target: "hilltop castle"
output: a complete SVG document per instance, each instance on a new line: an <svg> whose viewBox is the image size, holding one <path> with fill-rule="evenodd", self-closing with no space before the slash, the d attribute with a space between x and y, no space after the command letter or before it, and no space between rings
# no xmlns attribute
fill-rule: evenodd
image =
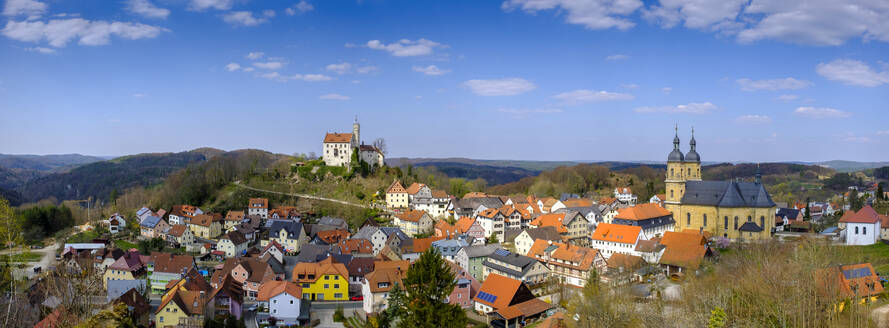
<svg viewBox="0 0 889 328"><path fill-rule="evenodd" d="M709 232L713 237L720 236L732 239L740 238L747 239L764 239L770 237L775 224L776 205L762 184L758 168L754 182L725 181L701 181L701 159L696 150L696 142L693 128L688 154L681 153L677 127L673 142L674 146L667 159L665 208L673 213L676 231L691 229L703 232Z"/></svg>
<svg viewBox="0 0 889 328"><path fill-rule="evenodd" d="M374 146L370 145L365 145L361 142L360 135L360 125L356 116L353 126L352 133L326 133L323 142L323 152L322 157L326 166L343 166L348 167L351 165L352 155L354 151L358 151L359 158L368 163L369 165L379 167L384 165L384 156L381 150Z"/></svg>

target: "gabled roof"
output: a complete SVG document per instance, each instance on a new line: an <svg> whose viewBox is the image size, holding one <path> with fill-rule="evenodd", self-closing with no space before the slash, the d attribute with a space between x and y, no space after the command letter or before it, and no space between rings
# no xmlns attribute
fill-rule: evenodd
<svg viewBox="0 0 889 328"><path fill-rule="evenodd" d="M537 239L552 241L562 241L561 236L557 230L557 228L552 226L544 226L544 227L525 229L524 232L533 240L539 240Z"/></svg>
<svg viewBox="0 0 889 328"><path fill-rule="evenodd" d="M509 264L517 267L521 269L520 272L516 272L517 276L521 276L531 270L538 261L533 258L523 255L515 253L502 249L499 249L488 255L487 260L483 263L486 265L503 269L503 271L515 271L506 267L502 268L497 264L490 261L493 260Z"/></svg>
<svg viewBox="0 0 889 328"><path fill-rule="evenodd" d="M724 207L744 207L767 208L776 206L764 186L760 183L728 181L686 181L686 190L681 200L681 204L686 205L702 205Z"/></svg>
<svg viewBox="0 0 889 328"><path fill-rule="evenodd" d="M642 231L641 227L616 224L600 223L596 228L592 235L592 239L601 241L621 243L632 244L636 243Z"/></svg>
<svg viewBox="0 0 889 328"><path fill-rule="evenodd" d="M257 301L269 301L269 299L282 293L286 293L298 299L302 298L302 288L298 285L292 282L286 281L269 281L262 284L259 289L257 296Z"/></svg>
<svg viewBox="0 0 889 328"><path fill-rule="evenodd" d="M352 139L352 133L326 133L323 143L351 143Z"/></svg>
<svg viewBox="0 0 889 328"><path fill-rule="evenodd" d="M395 283L401 284L404 276L407 270L407 267L389 266L384 267L375 264L375 269L373 272L369 273L364 276L367 282L369 288L372 293L387 292L391 290ZM378 261L377 263L386 263L384 262Z"/></svg>
<svg viewBox="0 0 889 328"><path fill-rule="evenodd" d="M209 214L198 214L193 217L191 221L191 224L205 227L210 227L214 221L214 219L213 215Z"/></svg>
<svg viewBox="0 0 889 328"><path fill-rule="evenodd" d="M301 237L301 232L303 231L303 227L302 223L286 220L288 221L277 221L273 222L268 231L270 236L279 236L282 229L286 231L288 235L288 238L296 238Z"/></svg>
<svg viewBox="0 0 889 328"><path fill-rule="evenodd" d="M821 293L830 296L837 296L845 298L858 296L859 297L864 297L881 294L884 289L870 262L850 265L839 266L823 269L816 271L816 278Z"/></svg>
<svg viewBox="0 0 889 328"><path fill-rule="evenodd" d="M163 221L160 217L154 216L147 216L140 224L141 226L149 228L154 228L162 221Z"/></svg>
<svg viewBox="0 0 889 328"><path fill-rule="evenodd" d="M402 213L396 215L396 217L400 220L412 222L419 223L419 222L423 216L427 215L425 211L419 210L409 210Z"/></svg>
<svg viewBox="0 0 889 328"><path fill-rule="evenodd" d="M499 246L495 244L486 244L484 245L475 245L463 247L462 250L466 253L468 258L482 257L486 257L493 253L495 250L499 249Z"/></svg>
<svg viewBox="0 0 889 328"><path fill-rule="evenodd" d="M245 216L245 212L243 211L228 211L226 217L225 216L225 221L233 221L240 222Z"/></svg>
<svg viewBox="0 0 889 328"><path fill-rule="evenodd" d="M850 210L845 213L842 217L839 222L852 223L873 223L881 221L879 215L870 205L866 205L857 212Z"/></svg>
<svg viewBox="0 0 889 328"><path fill-rule="evenodd" d="M434 225L434 229L440 232L442 236L453 238L458 234L458 230L456 226L450 224L444 220L440 220Z"/></svg>
<svg viewBox="0 0 889 328"><path fill-rule="evenodd" d="M621 253L614 253L607 261L607 268L621 268L627 271L631 271L636 269L642 266L645 262L642 258L638 256L625 254Z"/></svg>
<svg viewBox="0 0 889 328"><path fill-rule="evenodd" d="M400 182L396 180L390 186L387 190L386 193L407 193L406 189L402 186Z"/></svg>
<svg viewBox="0 0 889 328"><path fill-rule="evenodd" d="M706 245L706 237L701 234L693 232L678 232L666 231L660 243L667 247L666 248L660 260L661 264L683 267L687 269L697 269L709 250Z"/></svg>
<svg viewBox="0 0 889 328"><path fill-rule="evenodd" d="M154 272L174 273L178 274L183 272L185 270L194 266L194 258L190 255L175 255L170 253L152 252L150 258L150 263L153 263L153 268Z"/></svg>
<svg viewBox="0 0 889 328"><path fill-rule="evenodd" d="M748 221L739 227L739 231L746 232L762 232L764 229L755 223L750 221Z"/></svg>
<svg viewBox="0 0 889 328"><path fill-rule="evenodd" d="M485 279L479 291L473 300L496 309L505 308L511 304L514 297L522 286L522 282L518 280L506 277L495 273L490 273Z"/></svg>
<svg viewBox="0 0 889 328"><path fill-rule="evenodd" d="M350 276L363 277L367 274L374 271L375 265L374 267L375 261L373 258L361 257L356 257L351 260L346 266Z"/></svg>
<svg viewBox="0 0 889 328"><path fill-rule="evenodd" d="M591 248L538 239L534 243L528 252L527 256L543 261L549 262L558 266L569 267L577 270L588 271L591 269L598 254L598 250Z"/></svg>
<svg viewBox="0 0 889 328"><path fill-rule="evenodd" d="M417 194L420 190L421 188L426 187L426 185L422 183L417 183L415 182L410 185L406 190L408 194L413 195Z"/></svg>
<svg viewBox="0 0 889 328"><path fill-rule="evenodd" d="M673 214L656 203L644 203L631 207L619 209L615 219L633 220L634 221L649 219L673 215Z"/></svg>
<svg viewBox="0 0 889 328"><path fill-rule="evenodd" d="M571 199L567 199L561 202L567 207L589 207L593 205L593 204L592 200L588 199L577 198L573 198Z"/></svg>
<svg viewBox="0 0 889 328"><path fill-rule="evenodd" d="M349 239L347 240L341 240L337 245L339 248L341 254L349 254L353 253L362 254L369 254L373 253L373 244L369 240L365 239Z"/></svg>
<svg viewBox="0 0 889 328"><path fill-rule="evenodd" d="M632 191L630 187L619 187L614 189L620 194L632 194Z"/></svg>
<svg viewBox="0 0 889 328"><path fill-rule="evenodd" d="M429 249L433 242L444 239L444 237L429 237L425 238L421 238L409 239L402 247L402 253L422 253Z"/></svg>
<svg viewBox="0 0 889 328"><path fill-rule="evenodd" d="M170 235L177 237L181 237L187 231L191 231L189 230L188 230L186 225L178 224L174 225L172 225L167 234Z"/></svg>
<svg viewBox="0 0 889 328"><path fill-rule="evenodd" d="M548 226L553 227L560 233L565 233L568 231L563 222L567 217L568 213L551 213L549 214L544 214L539 216L530 223L531 226L540 227L544 227Z"/></svg>
<svg viewBox="0 0 889 328"><path fill-rule="evenodd" d="M209 297L214 298L221 293L226 296L227 296L235 301L240 304L243 304L243 299L244 295L243 284L234 279L234 277L230 275L226 275L216 289L215 288Z"/></svg>
<svg viewBox="0 0 889 328"><path fill-rule="evenodd" d="M224 236L219 239L227 239L231 241L234 245L246 244L248 241L244 235L239 231L235 230L225 234Z"/></svg>
<svg viewBox="0 0 889 328"><path fill-rule="evenodd" d="M348 271L344 264L334 262L332 257L329 257L317 263L303 262L297 263L292 272L292 278L295 283L312 283L319 279L324 275L339 275L348 280ZM303 278L299 278L300 274L304 276ZM311 274L314 278L308 278Z"/></svg>

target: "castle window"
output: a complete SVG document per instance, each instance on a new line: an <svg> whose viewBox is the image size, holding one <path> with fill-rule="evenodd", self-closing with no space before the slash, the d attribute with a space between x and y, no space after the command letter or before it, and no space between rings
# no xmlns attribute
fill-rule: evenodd
<svg viewBox="0 0 889 328"><path fill-rule="evenodd" d="M670 194L671 200L674 196L673 190L670 190Z"/></svg>
<svg viewBox="0 0 889 328"><path fill-rule="evenodd" d="M674 177L674 170L672 167L670 170L670 176L673 177Z"/></svg>
<svg viewBox="0 0 889 328"><path fill-rule="evenodd" d="M734 219L734 229L737 230L738 228L738 220L739 220L738 216L735 216Z"/></svg>
<svg viewBox="0 0 889 328"><path fill-rule="evenodd" d="M688 176L691 176L691 170L689 167L687 171Z"/></svg>
<svg viewBox="0 0 889 328"><path fill-rule="evenodd" d="M761 216L760 219L760 226L763 228L765 228L765 223L764 225L765 220L764 216Z"/></svg>
<svg viewBox="0 0 889 328"><path fill-rule="evenodd" d="M727 229L728 227L728 218L726 215L724 218L724 229Z"/></svg>
<svg viewBox="0 0 889 328"><path fill-rule="evenodd" d="M705 213L703 216L703 226L706 227L707 225L707 216Z"/></svg>
<svg viewBox="0 0 889 328"><path fill-rule="evenodd" d="M691 214L689 213L687 213L687 225L690 226L691 224L690 219L691 221Z"/></svg>
<svg viewBox="0 0 889 328"><path fill-rule="evenodd" d="M747 222L752 222L752 216L748 215Z"/></svg>

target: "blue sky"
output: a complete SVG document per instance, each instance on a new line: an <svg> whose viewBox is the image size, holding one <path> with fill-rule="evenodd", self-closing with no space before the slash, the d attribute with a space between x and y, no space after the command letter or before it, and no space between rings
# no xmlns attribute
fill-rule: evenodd
<svg viewBox="0 0 889 328"><path fill-rule="evenodd" d="M568 160L663 160L670 151L674 124L679 125L684 151L693 125L703 161L752 161L889 160L889 6L878 0L835 1L819 0L798 4L777 0L672 0L346 1L148 0L105 1L6 0L0 28L0 153L125 155L134 153L180 151L206 146L224 149L257 148L281 153L320 152L322 136L328 131L349 132L354 115L359 115L364 141L386 138L390 157L465 157L487 159Z"/></svg>

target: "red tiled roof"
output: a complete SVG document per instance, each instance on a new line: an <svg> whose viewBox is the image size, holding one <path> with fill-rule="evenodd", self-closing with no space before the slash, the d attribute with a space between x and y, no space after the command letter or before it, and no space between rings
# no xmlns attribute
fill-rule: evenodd
<svg viewBox="0 0 889 328"><path fill-rule="evenodd" d="M671 215L673 214L656 203L644 203L631 207L618 209L618 213L615 217L615 219L635 220L643 220Z"/></svg>
<svg viewBox="0 0 889 328"><path fill-rule="evenodd" d="M867 205L856 212L851 210L847 211L840 220L840 222L851 223L872 223L881 221L878 213L869 205Z"/></svg>
<svg viewBox="0 0 889 328"><path fill-rule="evenodd" d="M409 210L402 213L396 215L397 218L404 221L407 221L419 223L420 219L425 215L426 215L426 212L421 210Z"/></svg>
<svg viewBox="0 0 889 328"><path fill-rule="evenodd" d="M352 139L352 134L350 133L327 133L325 136L323 143L350 143Z"/></svg>
<svg viewBox="0 0 889 328"><path fill-rule="evenodd" d="M551 226L556 228L559 233L565 233L569 230L564 226L563 221L566 217L566 213L553 213L551 214L544 214L539 216L530 223L530 225L536 227L540 227Z"/></svg>
<svg viewBox="0 0 889 328"><path fill-rule="evenodd" d="M485 279L478 293L484 292L498 297L492 303L487 300L480 299L477 295L473 300L480 303L490 306L496 309L506 308L510 303L512 299L521 286L522 282L518 280L506 277L495 273L490 273Z"/></svg>
<svg viewBox="0 0 889 328"><path fill-rule="evenodd" d="M631 244L635 244L639 238L639 236L642 231L641 227L606 223L600 223L592 235L593 240Z"/></svg>
<svg viewBox="0 0 889 328"><path fill-rule="evenodd" d="M292 282L286 281L276 281L274 280L263 283L258 290L257 299L259 301L268 301L270 298L285 292L293 296L299 300L302 296L302 288L298 285Z"/></svg>

